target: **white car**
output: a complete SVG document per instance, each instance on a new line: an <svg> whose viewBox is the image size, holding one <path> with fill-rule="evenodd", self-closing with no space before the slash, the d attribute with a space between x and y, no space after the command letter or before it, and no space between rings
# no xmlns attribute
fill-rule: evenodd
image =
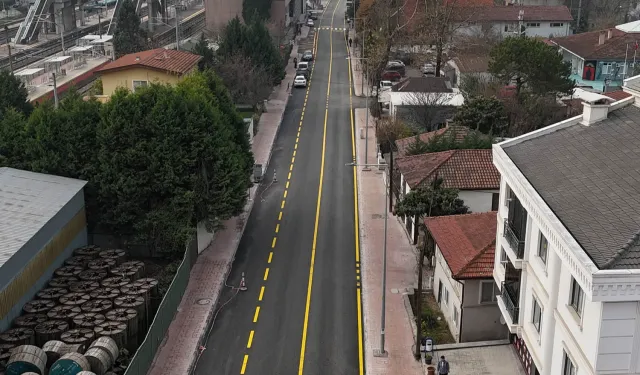
<svg viewBox="0 0 640 375"><path fill-rule="evenodd" d="M423 74L426 75L435 75L435 67L433 64L429 63L424 63L421 67L420 69Z"/></svg>
<svg viewBox="0 0 640 375"><path fill-rule="evenodd" d="M294 80L294 87L306 87L307 85L307 81L305 77L301 75L297 76L296 76Z"/></svg>
<svg viewBox="0 0 640 375"><path fill-rule="evenodd" d="M314 27L314 22L310 17L307 21L307 26L312 27Z"/></svg>

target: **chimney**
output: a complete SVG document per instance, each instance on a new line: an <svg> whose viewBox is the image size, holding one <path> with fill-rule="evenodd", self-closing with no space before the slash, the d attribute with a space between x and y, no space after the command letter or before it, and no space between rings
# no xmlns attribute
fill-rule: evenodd
<svg viewBox="0 0 640 375"><path fill-rule="evenodd" d="M601 31L599 35L598 45L603 45L606 39L606 33L605 31Z"/></svg>
<svg viewBox="0 0 640 375"><path fill-rule="evenodd" d="M608 29L607 32L607 39L611 39L613 35L613 29Z"/></svg>
<svg viewBox="0 0 640 375"><path fill-rule="evenodd" d="M592 102L583 102L583 117L582 124L588 126L596 123L606 119L608 115L609 104L606 99L602 99Z"/></svg>
<svg viewBox="0 0 640 375"><path fill-rule="evenodd" d="M138 56L136 56L135 60L138 61L140 61L140 57Z"/></svg>

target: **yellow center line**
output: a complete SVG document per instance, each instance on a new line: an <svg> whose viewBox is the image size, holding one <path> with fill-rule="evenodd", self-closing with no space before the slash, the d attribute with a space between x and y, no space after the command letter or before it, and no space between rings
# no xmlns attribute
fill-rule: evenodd
<svg viewBox="0 0 640 375"><path fill-rule="evenodd" d="M283 197L286 198L287 196L287 191L286 188L283 194Z"/></svg>
<svg viewBox="0 0 640 375"><path fill-rule="evenodd" d="M252 343L254 335L254 330L251 330L250 333L249 338L247 343L247 347L248 349L251 348Z"/></svg>
<svg viewBox="0 0 640 375"><path fill-rule="evenodd" d="M290 180L291 178L291 172L288 173L288 178L286 179Z"/></svg>
<svg viewBox="0 0 640 375"><path fill-rule="evenodd" d="M248 360L248 356L246 353L244 356L243 362L240 373L241 375L245 374L246 367Z"/></svg>
<svg viewBox="0 0 640 375"><path fill-rule="evenodd" d="M256 323L258 320L259 315L260 311L260 306L256 306L255 312L254 314L253 323Z"/></svg>
<svg viewBox="0 0 640 375"><path fill-rule="evenodd" d="M287 181L286 184L286 189L290 188L289 187L290 181Z"/></svg>
<svg viewBox="0 0 640 375"><path fill-rule="evenodd" d="M272 243L271 247L274 248L275 248L277 240L277 237L274 237L272 241Z"/></svg>
<svg viewBox="0 0 640 375"><path fill-rule="evenodd" d="M258 300L261 301L262 301L265 289L265 286L262 286L260 292ZM259 305L258 308L259 310Z"/></svg>
<svg viewBox="0 0 640 375"><path fill-rule="evenodd" d="M281 210L279 213L278 220L281 220L282 218L283 213Z"/></svg>
<svg viewBox="0 0 640 375"><path fill-rule="evenodd" d="M265 271L263 280L266 281L267 281L269 273L269 268L266 268Z"/></svg>
<svg viewBox="0 0 640 375"><path fill-rule="evenodd" d="M281 209L283 209L285 205L285 201L283 200L281 204Z"/></svg>
<svg viewBox="0 0 640 375"><path fill-rule="evenodd" d="M276 226L275 232L278 233L279 231L280 226L279 222Z"/></svg>
<svg viewBox="0 0 640 375"><path fill-rule="evenodd" d="M272 261L273 253L274 252L270 252L268 260L269 265Z"/></svg>

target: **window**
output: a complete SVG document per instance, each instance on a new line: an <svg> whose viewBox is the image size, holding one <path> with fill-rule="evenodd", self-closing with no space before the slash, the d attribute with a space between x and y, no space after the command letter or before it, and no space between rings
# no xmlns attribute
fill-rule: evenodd
<svg viewBox="0 0 640 375"><path fill-rule="evenodd" d="M542 319L542 309L540 305L535 297L533 297L532 322L538 333L540 333L541 329Z"/></svg>
<svg viewBox="0 0 640 375"><path fill-rule="evenodd" d="M571 281L570 307L571 305L579 317L582 317L584 301L584 294L580 286L572 276Z"/></svg>
<svg viewBox="0 0 640 375"><path fill-rule="evenodd" d="M562 27L565 25L562 23L550 23L550 27Z"/></svg>
<svg viewBox="0 0 640 375"><path fill-rule="evenodd" d="M140 87L147 87L148 85L148 81L137 80L133 80L132 83L134 93L136 89Z"/></svg>
<svg viewBox="0 0 640 375"><path fill-rule="evenodd" d="M501 247L500 260L501 263L504 269L506 269L506 263L509 261L507 256L506 252L503 247Z"/></svg>
<svg viewBox="0 0 640 375"><path fill-rule="evenodd" d="M480 284L480 304L488 303L492 303L496 301L495 285L493 281L482 281Z"/></svg>
<svg viewBox="0 0 640 375"><path fill-rule="evenodd" d="M603 64L602 65L602 74L608 74L612 73L612 64L610 63L605 63Z"/></svg>
<svg viewBox="0 0 640 375"><path fill-rule="evenodd" d="M538 255L544 264L548 263L547 262L548 252L548 241L545 236L541 233L540 234L539 244L538 251Z"/></svg>
<svg viewBox="0 0 640 375"><path fill-rule="evenodd" d="M576 375L577 373L577 369L570 358L567 353L563 351L564 356L563 361L563 366L562 375Z"/></svg>
<svg viewBox="0 0 640 375"><path fill-rule="evenodd" d="M449 293L447 289L445 287L444 289L444 302L447 306L449 302Z"/></svg>
<svg viewBox="0 0 640 375"><path fill-rule="evenodd" d="M513 192L508 185L505 188L505 200L504 205L508 207L509 207L510 203L513 199L515 196Z"/></svg>
<svg viewBox="0 0 640 375"><path fill-rule="evenodd" d="M491 210L493 211L497 211L499 206L499 193L493 193L492 196L492 203Z"/></svg>
<svg viewBox="0 0 640 375"><path fill-rule="evenodd" d="M533 22L529 23L526 23L526 27L540 27L540 23L538 22Z"/></svg>
<svg viewBox="0 0 640 375"><path fill-rule="evenodd" d="M454 307L453 312L453 320L456 325L457 327L458 325L458 320L459 316L458 315L458 311L456 307Z"/></svg>

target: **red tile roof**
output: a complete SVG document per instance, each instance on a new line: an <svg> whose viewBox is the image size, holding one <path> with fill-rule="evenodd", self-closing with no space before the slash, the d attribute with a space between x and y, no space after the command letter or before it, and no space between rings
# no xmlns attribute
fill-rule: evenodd
<svg viewBox="0 0 640 375"><path fill-rule="evenodd" d="M460 7L467 7L488 6L493 6L495 1L491 0L445 0L444 3L446 5L450 5Z"/></svg>
<svg viewBox="0 0 640 375"><path fill-rule="evenodd" d="M496 212L481 213L425 218L424 222L435 241L450 269L454 279L487 278L491 278L493 269L494 261L497 220Z"/></svg>
<svg viewBox="0 0 640 375"><path fill-rule="evenodd" d="M614 28L612 29L588 32L562 37L554 38L550 40L559 46L584 59L618 59L623 60L627 51L627 45L629 48L629 52L632 56L634 46L636 41L640 41L640 35L633 33L628 33ZM601 33L604 33L604 43L599 44ZM609 32L611 36L609 39Z"/></svg>
<svg viewBox="0 0 640 375"><path fill-rule="evenodd" d="M437 173L439 178L443 179L443 187L464 190L490 190L499 189L500 183L500 175L492 162L492 149L480 149L478 150L454 150L410 156L399 157L395 161L397 166L410 188L414 189L422 184L430 183Z"/></svg>
<svg viewBox="0 0 640 375"><path fill-rule="evenodd" d="M149 50L125 55L114 61L108 64L96 72L103 72L138 67L143 67L168 72L166 73L181 75L188 73L195 67L202 57L188 52L158 48L158 49Z"/></svg>
<svg viewBox="0 0 640 375"><path fill-rule="evenodd" d="M441 135L451 131L455 130L455 137L458 142L462 141L468 134L470 131L470 129L466 127L453 125L435 131L423 133L418 135L419 139L423 142L427 142L435 136ZM412 136L396 140L395 143L398 151L396 156L399 157L404 156L409 145L415 142L416 136Z"/></svg>
<svg viewBox="0 0 640 375"><path fill-rule="evenodd" d="M534 21L551 21L566 22L574 20L567 6L518 6L512 5L510 6L498 6L476 7L470 8L468 12L457 12L454 16L456 21L473 22L494 22L505 21L518 22L518 18L520 10L524 10L524 15L523 19L525 22Z"/></svg>
<svg viewBox="0 0 640 375"><path fill-rule="evenodd" d="M619 101L630 97L633 95L621 90L615 90L617 91L605 92L603 95L607 96L617 101Z"/></svg>

